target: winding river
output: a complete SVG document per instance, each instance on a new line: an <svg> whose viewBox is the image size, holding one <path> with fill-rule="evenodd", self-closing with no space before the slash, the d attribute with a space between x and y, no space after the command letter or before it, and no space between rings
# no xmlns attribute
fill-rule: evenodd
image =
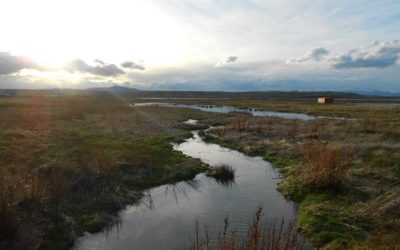
<svg viewBox="0 0 400 250"><path fill-rule="evenodd" d="M212 166L224 164L228 165L235 169L235 181L229 185L220 184L214 179L201 174L197 175L192 181L177 183L173 185L164 185L147 190L144 197L139 203L128 207L120 213L120 225L104 232L93 234L87 234L76 241L76 249L108 249L120 250L143 249L183 249L188 246L190 241L194 236L196 221L198 221L200 230L203 232L206 224L210 235L215 235L223 230L223 219L228 215L230 223L230 230L234 230L238 235L245 236L248 226L258 207L263 206L263 223L267 223L279 221L283 218L287 221L295 220L296 214L296 204L287 200L276 190L280 175L274 167L260 157L251 157L215 144L206 143L198 136L197 132L193 132L193 137L180 144L174 145L174 149L179 151L188 156L196 158Z"/></svg>

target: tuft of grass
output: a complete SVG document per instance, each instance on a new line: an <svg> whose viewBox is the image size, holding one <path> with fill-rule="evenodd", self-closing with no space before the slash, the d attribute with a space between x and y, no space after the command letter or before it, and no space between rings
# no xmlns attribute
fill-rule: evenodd
<svg viewBox="0 0 400 250"><path fill-rule="evenodd" d="M234 182L235 174L235 170L230 166L224 165L220 165L222 166L217 166L210 169L206 174L207 176L212 177L218 182L225 185L230 184Z"/></svg>
<svg viewBox="0 0 400 250"><path fill-rule="evenodd" d="M342 183L348 172L353 160L353 149L347 150L336 147L329 147L328 143L317 141L310 141L301 146L300 151L302 158L300 167L303 181L305 185L313 187L337 187Z"/></svg>

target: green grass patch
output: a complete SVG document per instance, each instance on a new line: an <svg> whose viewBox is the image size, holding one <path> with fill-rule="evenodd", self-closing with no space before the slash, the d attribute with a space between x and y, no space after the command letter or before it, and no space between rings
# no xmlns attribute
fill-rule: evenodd
<svg viewBox="0 0 400 250"><path fill-rule="evenodd" d="M352 217L352 210L351 201L340 195L324 192L322 193L312 193L308 194L301 203L299 213L299 228L308 238L312 242L317 246L322 247L325 249L336 249L346 247L356 240L365 237L364 233L368 224L364 222L358 221Z"/></svg>
<svg viewBox="0 0 400 250"><path fill-rule="evenodd" d="M271 163L277 167L280 168L284 169L287 167L295 165L299 163L299 161L298 159L280 155L276 154L278 153L270 152L269 152L264 155L263 159Z"/></svg>

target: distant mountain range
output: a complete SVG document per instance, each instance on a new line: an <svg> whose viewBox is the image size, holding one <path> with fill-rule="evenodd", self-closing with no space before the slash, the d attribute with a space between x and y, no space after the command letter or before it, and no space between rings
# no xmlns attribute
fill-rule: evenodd
<svg viewBox="0 0 400 250"><path fill-rule="evenodd" d="M356 90L352 92L360 94L362 95L373 96L393 97L400 97L400 92L392 92L374 91L371 90L369 91Z"/></svg>
<svg viewBox="0 0 400 250"><path fill-rule="evenodd" d="M91 88L87 90L101 91L116 92L130 92L141 91L135 88L127 87L126 87L118 85L115 85L111 87L101 87Z"/></svg>
<svg viewBox="0 0 400 250"><path fill-rule="evenodd" d="M90 90L111 92L118 93L132 93L136 92L137 95L152 95L150 96L157 95L161 96L176 95L203 95L207 96L209 95L213 96L228 95L228 96L235 95L238 93L246 95L250 94L255 95L267 95L269 94L280 95L280 96L289 94L313 97L323 95L327 95L338 98L341 97L347 97L352 98L364 96L377 97L400 97L400 92L388 92L369 90L357 90L335 91L268 91L244 91L238 92L216 91L195 91L173 90L141 90L134 88L115 85L115 86L104 88L91 88Z"/></svg>
<svg viewBox="0 0 400 250"><path fill-rule="evenodd" d="M101 88L93 88L80 90L76 89L49 89L27 90L20 90L0 89L0 97L20 96L29 95L41 95L54 96L71 95L96 96L113 95L117 94L123 96L134 98L224 98L247 99L251 99L286 100L292 99L297 100L314 99L323 96L327 96L339 99L381 99L400 98L400 93L376 91L331 91L257 91L235 92L213 91L200 91L156 90L139 90L139 89L116 85L116 86Z"/></svg>
<svg viewBox="0 0 400 250"><path fill-rule="evenodd" d="M99 95L106 94L116 94L128 96L135 98L224 98L247 99L270 99L268 100L296 99L300 100L307 99L314 99L321 96L327 96L339 99L348 99L381 98L396 97L396 95L390 95L390 93L367 92L363 93L329 91L254 91L236 92L214 91L189 91L167 90L158 91L156 90L142 90L121 86L115 86L107 88L94 88L90 89L91 93Z"/></svg>

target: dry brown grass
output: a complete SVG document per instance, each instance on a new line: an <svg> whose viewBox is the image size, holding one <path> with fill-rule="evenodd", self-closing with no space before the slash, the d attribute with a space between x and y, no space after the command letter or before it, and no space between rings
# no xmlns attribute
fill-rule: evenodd
<svg viewBox="0 0 400 250"><path fill-rule="evenodd" d="M386 221L386 229L383 233L385 239L399 235L395 233L400 231L398 219L399 203L397 198L399 185L400 167L400 135L399 128L400 124L399 107L378 106L374 107L347 105L338 105L318 106L313 103L275 102L262 101L252 103L248 101L232 101L231 105L235 106L258 107L268 110L286 111L293 112L299 111L324 116L349 117L354 119L318 119L305 122L297 120L293 121L269 117L245 117L249 125L245 131L240 131L232 123L232 116L222 121L226 128L209 131L215 136L214 141L222 143L226 146L250 154L264 155L267 160L280 167L286 178L280 182L280 189L289 197L305 203L299 215L305 214L307 218L300 225L309 238L327 245L343 246L353 238L359 245L381 219ZM347 226L339 229L337 221L344 221ZM363 225L363 220L368 221L368 226Z"/></svg>
<svg viewBox="0 0 400 250"><path fill-rule="evenodd" d="M248 117L244 116L237 116L235 117L230 119L228 126L234 130L240 132L246 131L250 127L250 123Z"/></svg>
<svg viewBox="0 0 400 250"><path fill-rule="evenodd" d="M362 244L356 245L352 245L348 248L350 248L358 250L399 250L400 248L400 239L398 234L394 236L392 235L389 236L385 230L383 225L378 225L372 232L369 238Z"/></svg>
<svg viewBox="0 0 400 250"><path fill-rule="evenodd" d="M24 224L31 223L26 220L42 209L51 209L50 213L56 218L59 214L59 209L62 196L70 177L64 173L62 168L53 166L46 169L34 169L22 168L0 169L0 224L2 225L0 229L0 236L9 241L15 237L20 228L24 227Z"/></svg>
<svg viewBox="0 0 400 250"><path fill-rule="evenodd" d="M19 192L14 192L19 188L23 187L23 180L16 174L6 170L0 169L0 225L1 223L0 231L0 235L7 238L14 237L19 221L17 210L18 202L23 198L19 196Z"/></svg>
<svg viewBox="0 0 400 250"><path fill-rule="evenodd" d="M327 142L311 141L304 144L300 147L300 152L302 157L301 168L302 177L304 184L317 187L324 186L336 186L343 182L353 161L354 149L348 148L341 148L337 146L330 146Z"/></svg>
<svg viewBox="0 0 400 250"><path fill-rule="evenodd" d="M96 202L102 202L95 194L108 199L107 207L112 213L122 206L120 201L133 201L135 190L147 185L146 178L140 178L140 172L153 171L156 167L160 169L154 179L166 182L162 167L167 164L176 166L177 174L185 171L186 176L196 164L187 158L181 158L169 148L169 140L175 136L181 136L183 132L178 126L185 119L196 117L209 117L200 111L175 110L169 113L159 108L150 108L136 109L128 106L133 100L109 96L102 97L76 96L62 96L53 98L42 95L33 95L24 97L0 98L0 250L15 243L15 238L25 238L28 234L40 241L45 231L58 225L63 226L71 222L79 231L86 226L85 221L80 221L78 217L84 213L97 213L96 209L102 209ZM128 176L124 174L120 163L126 163L127 168L131 168ZM37 234L32 234L22 229L33 226ZM69 248L63 245L56 248ZM63 228L72 228L69 225Z"/></svg>
<svg viewBox="0 0 400 250"><path fill-rule="evenodd" d="M205 232L205 237L200 236L199 224L197 220L196 222L195 239L191 241L189 249L192 250L208 250L212 249L219 250L283 250L304 249L306 245L301 235L297 231L293 223L286 223L283 219L279 224L273 223L265 225L261 225L262 212L262 208L259 208L256 212L245 237L241 237L234 231L229 231L229 220L227 216L224 220L224 230L215 237L210 236L206 227ZM211 241L214 237L215 242Z"/></svg>

